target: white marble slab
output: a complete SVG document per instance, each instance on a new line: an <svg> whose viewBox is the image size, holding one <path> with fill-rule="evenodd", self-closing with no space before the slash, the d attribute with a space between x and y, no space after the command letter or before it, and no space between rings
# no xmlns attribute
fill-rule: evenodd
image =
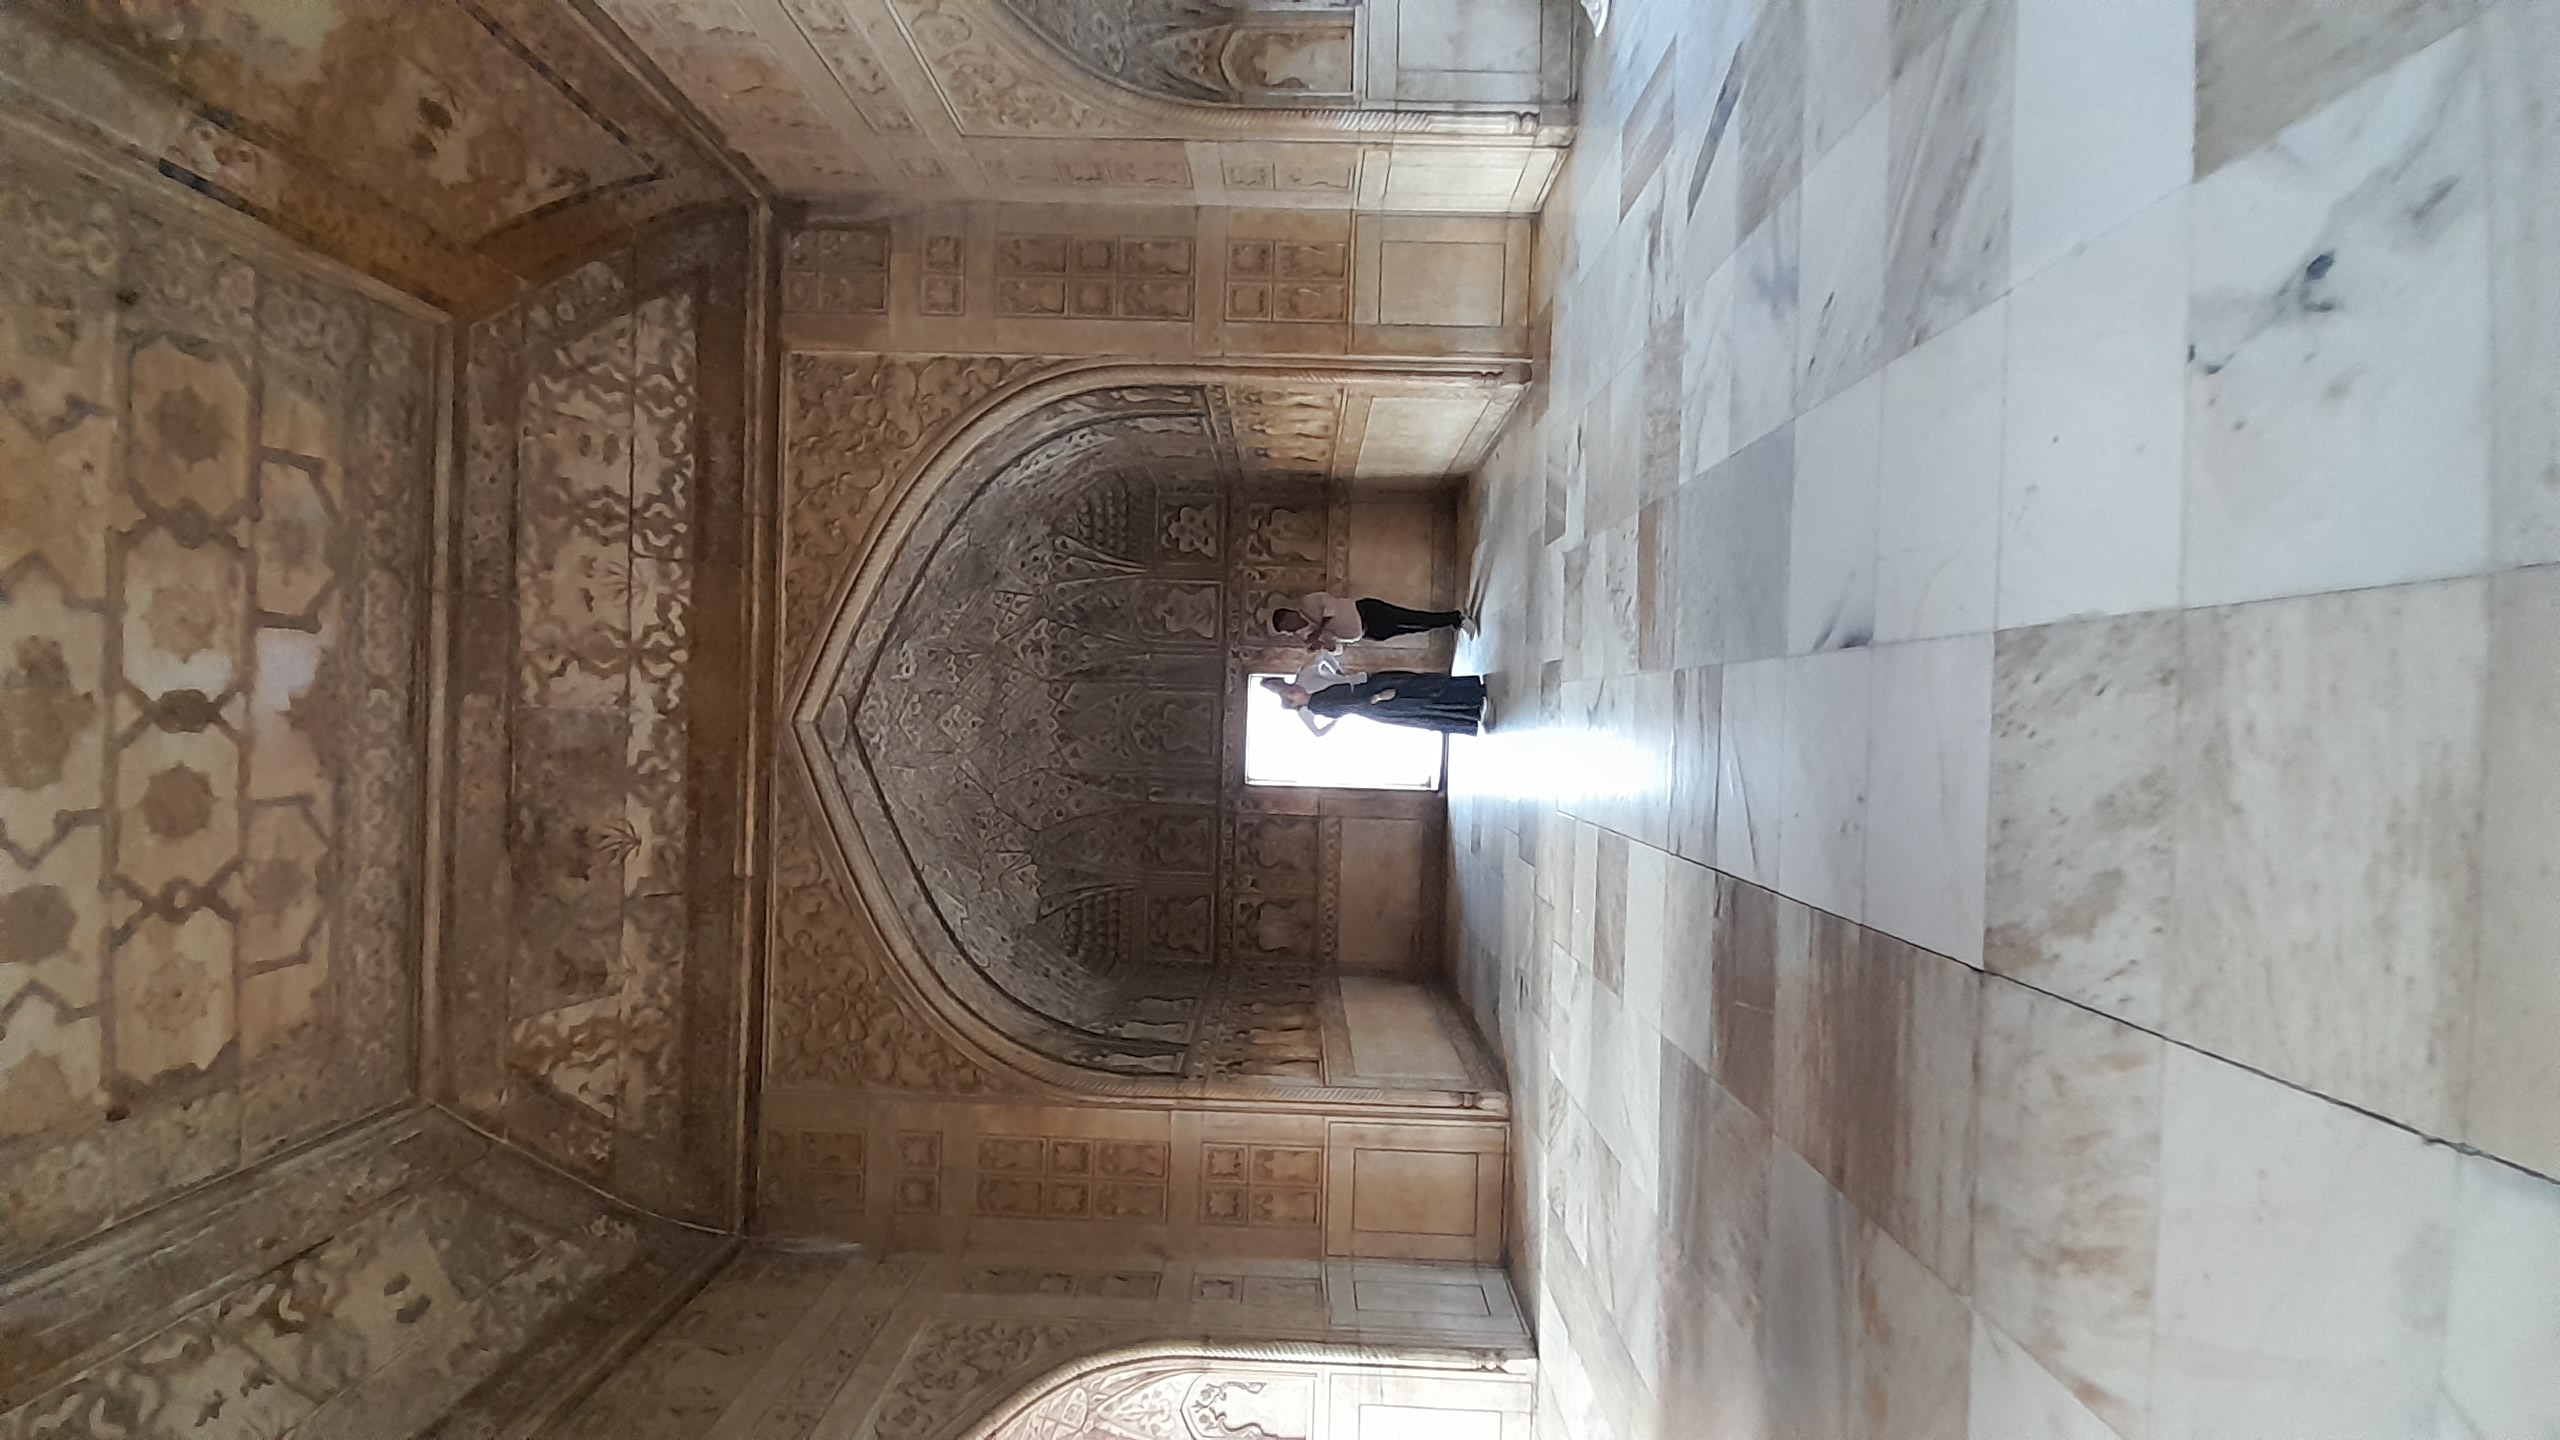
<svg viewBox="0 0 2560 1440"><path fill-rule="evenodd" d="M1995 616L1999 494L2003 444L2002 394L2007 355L2004 307L1995 304L1885 368L1882 404L1883 462L1878 519L1875 638L1881 642L1990 630Z"/></svg>
<svg viewBox="0 0 2560 1440"><path fill-rule="evenodd" d="M1734 364L1732 428L1737 447L1746 446L1790 419L1796 412L1793 376L1798 324L1798 198L1792 191L1737 248L1731 303L1731 344Z"/></svg>
<svg viewBox="0 0 2560 1440"><path fill-rule="evenodd" d="M2176 898L2165 1028L2171 1036L2439 1135L2455 1134L2462 1111L2459 1067L2477 950L2482 697L2488 631L2485 582L2452 581L2192 612L2185 623L2175 830Z"/></svg>
<svg viewBox="0 0 2560 1440"><path fill-rule="evenodd" d="M1681 260L1694 294L1695 282L1722 265L1740 238L1740 139L1733 125L1742 77L1732 72L1740 28L1752 18L1740 7L1719 7L1692 15L1692 26L1683 34L1681 90L1675 101L1679 138L1668 166L1677 183L1665 193L1682 226ZM1725 114L1722 125L1716 122L1719 109Z"/></svg>
<svg viewBox="0 0 2560 1440"><path fill-rule="evenodd" d="M1654 1194L1659 1166L1660 1038L1648 1015L1642 1015L1602 985L1586 987L1580 999L1589 1009L1589 1048L1578 1092L1601 1139L1647 1198Z"/></svg>
<svg viewBox="0 0 2560 1440"><path fill-rule="evenodd" d="M1539 609L1535 629L1537 653L1543 658L1559 658L1564 652L1564 591L1565 549L1561 546L1543 548L1535 562L1536 592L1545 602Z"/></svg>
<svg viewBox="0 0 2560 1440"><path fill-rule="evenodd" d="M1723 667L1722 737L1717 802L1715 868L1765 887L1778 885L1787 751L1785 712L1788 660L1772 659Z"/></svg>
<svg viewBox="0 0 2560 1440"><path fill-rule="evenodd" d="M1889 1200L1877 1218L1904 1246L1956 1293L1969 1293L1974 1284L1972 1253L1978 1041L1984 976L1972 966L1903 945L1880 949L1876 935L1862 936L1861 955L1871 964L1886 955L1910 968L1907 1032L1901 1043Z"/></svg>
<svg viewBox="0 0 2560 1440"><path fill-rule="evenodd" d="M2446 1319L2456 1156L2409 1133L2212 1058L2171 1046L2165 1056L2150 1434L2153 1440L2227 1440L2234 1436L2419 1436L2433 1434Z"/></svg>
<svg viewBox="0 0 2560 1440"><path fill-rule="evenodd" d="M1856 648L1794 657L1786 661L1784 803L1777 887L1787 896L1853 920L1864 915L1865 830L1869 780L1871 651Z"/></svg>
<svg viewBox="0 0 2560 1440"><path fill-rule="evenodd" d="M1639 555L1637 545L1637 516L1630 510L1593 534L1586 571L1581 648L1585 674L1598 677L1625 675L1635 670L1638 658Z"/></svg>
<svg viewBox="0 0 2560 1440"><path fill-rule="evenodd" d="M1889 28L1892 51L1891 73L1896 80L1914 66L1929 58L1928 48L1946 34L1949 28L1967 12L1985 8L2001 0L1892 0Z"/></svg>
<svg viewBox="0 0 2560 1440"><path fill-rule="evenodd" d="M1623 950L1621 994L1631 1014L1648 1027L1661 1027L1668 953L1665 926L1669 864L1673 858L1652 844L1630 841L1626 861L1626 910L1622 938Z"/></svg>
<svg viewBox="0 0 2560 1440"><path fill-rule="evenodd" d="M1788 573L1787 649L1792 654L1865 645L1874 637L1877 519L1882 461L1882 376L1872 374L1800 416L1795 425L1795 473Z"/></svg>
<svg viewBox="0 0 2560 1440"><path fill-rule="evenodd" d="M1739 231L1746 233L1777 208L1782 198L1792 194L1801 178L1805 71L1805 24L1802 0L1776 0L1756 6L1758 16L1735 61L1743 75L1731 136L1738 149L1737 219Z"/></svg>
<svg viewBox="0 0 2560 1440"><path fill-rule="evenodd" d="M2490 8L2477 27L2486 117L2492 338L2491 397L2493 548L2501 564L2560 561L2560 6L2528 0L2507 0Z"/></svg>
<svg viewBox="0 0 2560 1440"><path fill-rule="evenodd" d="M2017 0L2010 268L2012 282L2025 280L2184 186L2192 176L2194 137L2195 0L2150 0L2129 4L2091 4L2084 0Z"/></svg>
<svg viewBox="0 0 2560 1440"><path fill-rule="evenodd" d="M1601 828L1584 818L1571 821L1572 860L1566 912L1558 941L1579 967L1588 967L1594 954L1599 897Z"/></svg>
<svg viewBox="0 0 2560 1440"><path fill-rule="evenodd" d="M1659 1023L1663 1037L1703 1070L1712 1071L1715 1062L1713 1001L1716 922L1717 876L1706 864L1674 858L1667 862L1665 881L1666 960Z"/></svg>
<svg viewBox="0 0 2560 1440"><path fill-rule="evenodd" d="M2007 287L2009 256L2014 9L2009 3L1930 4L1943 30L1898 67L1889 95L1891 149L1884 332L1885 355L1897 356L1973 314Z"/></svg>
<svg viewBox="0 0 2560 1440"><path fill-rule="evenodd" d="M2502 575L2492 582L2480 890L2480 950L2471 1008L2465 1140L2546 1174L2560 1174L2560 965L2554 959L2560 933L2560 567L2539 567Z"/></svg>
<svg viewBox="0 0 2560 1440"><path fill-rule="evenodd" d="M1762 1340L1771 1434L1848 1439L1859 1325L1856 1280L1857 1214L1817 1172L1786 1146L1772 1146L1768 1195L1768 1240L1761 1273Z"/></svg>
<svg viewBox="0 0 2560 1440"><path fill-rule="evenodd" d="M2454 1234L2450 1301L2444 1350L2440 1435L2447 1440L2499 1440L2503 1437L2560 1435L2560 1185L2480 1157L2462 1157Z"/></svg>
<svg viewBox="0 0 2560 1440"><path fill-rule="evenodd" d="M2141 1433L2150 1385L2164 1041L2022 986L1996 981L1985 984L1982 1007L1973 1209L1974 1304L2107 1425L2128 1435Z"/></svg>
<svg viewBox="0 0 2560 1440"><path fill-rule="evenodd" d="M1985 633L1875 647L1870 692L1863 919L1868 925L1978 968L1982 961L1994 637Z"/></svg>
<svg viewBox="0 0 2560 1440"><path fill-rule="evenodd" d="M1799 334L1794 358L1797 406L1809 408L1874 370L1882 361L1889 151L1888 107L1880 100L1808 171L1800 197Z"/></svg>
<svg viewBox="0 0 2560 1440"><path fill-rule="evenodd" d="M1721 670L1710 665L1672 671L1673 713L1667 848L1675 855L1703 864L1713 863L1715 842L1715 807L1721 733Z"/></svg>
<svg viewBox="0 0 2560 1440"><path fill-rule="evenodd" d="M2186 604L2210 604L2469 573L2489 558L2488 395L2489 326L2482 110L2470 31L2439 42L2194 187L2189 428L2183 590Z"/></svg>
<svg viewBox="0 0 2560 1440"><path fill-rule="evenodd" d="M2178 604L2186 426L2187 204L2180 190L2020 286L2008 298L2009 342L1996 618L2003 630L2087 614L2120 614Z"/></svg>
<svg viewBox="0 0 2560 1440"><path fill-rule="evenodd" d="M1679 498L1680 533L1697 548L1683 550L1683 565L1695 568L1693 579L1705 582L1701 599L1685 599L1675 661L1747 661L1782 655L1786 649L1789 542L1794 464L1792 426L1781 425L1690 482ZM1692 644L1686 634L1692 624L1710 627L1715 639Z"/></svg>

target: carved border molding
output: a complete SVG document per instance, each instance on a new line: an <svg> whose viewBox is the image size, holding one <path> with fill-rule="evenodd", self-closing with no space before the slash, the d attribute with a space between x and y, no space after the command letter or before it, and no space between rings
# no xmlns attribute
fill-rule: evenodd
<svg viewBox="0 0 2560 1440"><path fill-rule="evenodd" d="M1378 139L1514 140L1543 146L1563 144L1573 131L1530 108L1487 110L1339 107L1234 106L1146 95L1096 76L1002 6L959 0L894 0L889 7L900 32L919 58L954 127L965 137L1033 137L1083 133L1154 138L1233 138L1263 141Z"/></svg>
<svg viewBox="0 0 2560 1440"><path fill-rule="evenodd" d="M1148 1105L1179 1098L1209 1108L1266 1109L1278 1101L1424 1116L1507 1111L1507 1097L1474 1090L1400 1091L1265 1079L1219 1080L1108 1075L1043 1056L988 1023L945 987L902 917L881 865L827 759L818 726L829 692L823 680L839 671L938 492L983 449L1043 408L1096 391L1129 387L1234 382L1333 384L1364 380L1469 390L1520 386L1528 379L1526 363L1279 365L1250 363L1130 364L965 357L794 356L794 379L813 361L834 360L867 375L856 411L877 421L852 445L828 447L828 463L812 468L789 456L785 491L784 644L778 657L790 740L775 799L772 929L773 1044L767 1083L812 1079L875 1088L961 1094L1028 1092ZM786 1075L792 1048L824 1038L859 1048L860 1063L840 1074ZM888 409L929 376L936 380L924 423L895 419ZM813 595L789 587L813 567L827 577L825 609L812 614ZM789 981L824 974L834 982L826 997L782 993ZM792 1027L813 1025L827 1032L790 1035Z"/></svg>
<svg viewBox="0 0 2560 1440"><path fill-rule="evenodd" d="M1188 1365L1325 1365L1359 1369L1442 1372L1457 1375L1535 1376L1537 1362L1534 1353L1508 1347L1462 1348L1387 1346L1285 1341L1230 1343L1209 1341L1165 1341L1121 1345L1074 1360L1045 1374L994 1407L954 1440L1000 1440L1006 1429L1061 1392L1115 1370L1145 1366Z"/></svg>

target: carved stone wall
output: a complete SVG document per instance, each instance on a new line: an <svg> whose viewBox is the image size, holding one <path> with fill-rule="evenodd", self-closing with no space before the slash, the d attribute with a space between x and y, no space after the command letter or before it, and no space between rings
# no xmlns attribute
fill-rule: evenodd
<svg viewBox="0 0 2560 1440"><path fill-rule="evenodd" d="M1570 0L1370 0L1354 5L1212 3L1208 0L600 0L603 7L777 188L795 196L918 204L1003 198L1090 205L1238 204L1378 213L1533 214L1547 191L1569 140L1576 21Z"/></svg>
<svg viewBox="0 0 2560 1440"><path fill-rule="evenodd" d="M1492 1263L1502 1258L1507 1110L1496 1092L1476 1106L1390 1103L1434 1097L1373 1093L1365 1106L1313 1090L1202 1116L1173 1101L1110 1104L983 1095L950 1099L777 1085L765 1094L758 1202L762 1232L960 1254L999 1249L1069 1255L1116 1249L1235 1261L1366 1257ZM1469 1070L1462 1018L1441 1042L1452 1064L1439 1083L1450 1088L1499 1084L1490 1067ZM1338 1027L1339 1009L1319 1002L1318 1028Z"/></svg>
<svg viewBox="0 0 2560 1440"><path fill-rule="evenodd" d="M164 187L126 184L14 129L0 133L0 583L0 1272L410 1093L422 763L417 686L433 467L434 326Z"/></svg>
<svg viewBox="0 0 2560 1440"><path fill-rule="evenodd" d="M527 279L541 279L617 243L631 226L689 206L744 198L721 158L567 6L546 0L430 0L393 4L314 0L283 7L244 0L155 5L89 0L40 0L0 11L0 98L68 121L302 243L452 311L479 312L501 303Z"/></svg>
<svg viewBox="0 0 2560 1440"><path fill-rule="evenodd" d="M12 1440L104 1436L294 1435L302 1440L390 1440L427 1433L450 1440L518 1433L561 1402L562 1392L676 1301L724 1252L717 1238L628 1212L431 1111L379 1120L316 1149L222 1182L119 1231L69 1265L0 1286L0 1435Z"/></svg>
<svg viewBox="0 0 2560 1440"><path fill-rule="evenodd" d="M782 466L777 669L784 686L800 683L851 574L874 544L885 511L937 449L985 404L1060 363L1016 356L792 356L783 401L787 447ZM767 973L769 1031L765 1079L861 1090L984 1095L1007 1083L949 1040L913 987L896 976L897 961L869 912L838 873L829 826L795 748L776 737L782 751L773 801L771 923Z"/></svg>
<svg viewBox="0 0 2560 1440"><path fill-rule="evenodd" d="M1526 1329L1501 1271L1475 1268L1293 1262L1198 1263L1132 1253L877 1257L748 1250L554 1432L569 1440L692 1440L717 1433L761 1440L949 1440L986 1434L1009 1440L1362 1440L1360 1405L1490 1411L1498 1440L1524 1440L1532 1390ZM1365 1440L1393 1440L1394 1430L1378 1428ZM1226 1345L1229 1359L1195 1358Z"/></svg>
<svg viewBox="0 0 2560 1440"><path fill-rule="evenodd" d="M469 332L464 350L459 594L455 602L453 829L438 1022L443 1041L430 1091L551 1159L643 1204L707 1222L734 1217L742 1055L742 818L748 773L747 496L743 462L746 230L735 216L672 229L588 265Z"/></svg>
<svg viewBox="0 0 2560 1440"><path fill-rule="evenodd" d="M919 207L887 219L817 216L789 236L784 273L785 338L806 349L889 353L1098 356L1179 362L1204 357L1520 357L1530 352L1532 229L1525 216L1372 214L1313 208L1110 204L1081 193L1072 205L1003 203ZM1460 394L1440 395L1451 413L1417 426L1419 414L1395 415L1374 429L1417 448L1364 455L1366 414L1346 412L1338 432L1345 474L1440 476L1484 443L1468 444L1490 394L1464 414ZM1264 158L1253 177L1307 177L1304 167ZM1388 410L1422 411L1434 397L1407 394ZM1347 168L1334 178L1347 187L1357 179Z"/></svg>

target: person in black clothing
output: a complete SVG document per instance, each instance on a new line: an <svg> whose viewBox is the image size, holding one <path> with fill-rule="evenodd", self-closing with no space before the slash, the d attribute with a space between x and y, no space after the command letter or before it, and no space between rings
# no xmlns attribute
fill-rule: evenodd
<svg viewBox="0 0 2560 1440"><path fill-rule="evenodd" d="M1312 692L1279 676L1267 677L1263 680L1315 735L1327 734L1344 714L1358 714L1381 723L1466 735L1479 734L1483 721L1485 690L1482 676L1380 670L1351 683L1340 683Z"/></svg>

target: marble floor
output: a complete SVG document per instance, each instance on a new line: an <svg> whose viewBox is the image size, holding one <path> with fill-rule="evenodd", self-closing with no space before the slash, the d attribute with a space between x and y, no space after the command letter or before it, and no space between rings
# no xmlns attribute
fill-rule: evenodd
<svg viewBox="0 0 2560 1440"><path fill-rule="evenodd" d="M2560 4L2529 0L1622 0L1585 63L1585 133L1544 219L1539 299L1553 343L1541 384L1471 492L1472 593L1484 623L1460 663L1491 675L1498 726L1452 756L1453 921L1463 993L1511 1065L1521 1119L1514 1265L1543 1352L1545 1437L2379 1440L2560 1436L2560 564Z"/></svg>

